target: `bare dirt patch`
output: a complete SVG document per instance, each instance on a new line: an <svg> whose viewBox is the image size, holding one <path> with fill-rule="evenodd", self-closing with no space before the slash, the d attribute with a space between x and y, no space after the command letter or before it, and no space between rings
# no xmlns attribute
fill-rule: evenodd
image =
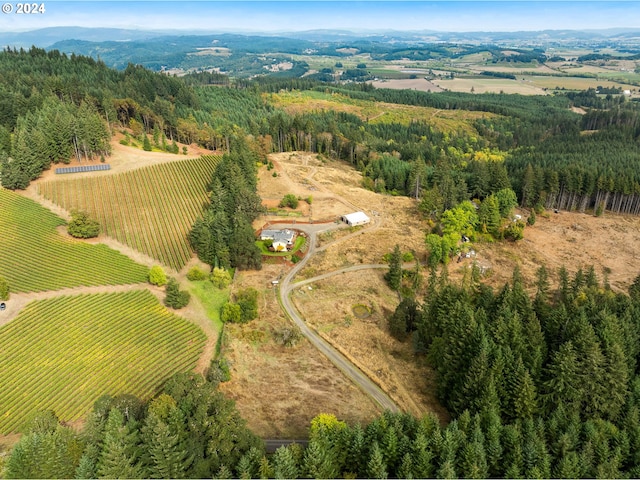
<svg viewBox="0 0 640 480"><path fill-rule="evenodd" d="M491 93L500 93L530 95L546 95L546 92L539 86L533 83L529 80L523 80L472 78L456 78L452 79L433 80L440 88L451 91L458 92L470 92L472 88L474 92L479 94L488 92Z"/></svg>
<svg viewBox="0 0 640 480"><path fill-rule="evenodd" d="M178 144L181 154L153 151L149 152L135 147L126 146L119 143L125 136L119 132L112 137L111 144L112 151L111 155L105 158L105 163L110 164L110 170L91 172L84 172L69 174L56 174L54 169L68 165L54 165L48 170L44 171L39 179L31 183L30 189L40 181L61 180L91 176L115 174L157 164L188 159L210 154L223 153L209 151L194 144L190 145ZM101 164L98 158L90 161L84 160L80 164L73 159L68 166L93 165ZM182 154L183 146L187 146L187 155Z"/></svg>
<svg viewBox="0 0 640 480"><path fill-rule="evenodd" d="M296 211L299 215L297 220L307 222L330 222L336 220L342 215L356 211L357 207L336 196L328 187L334 182L338 183L342 182L340 172L334 172L331 179L325 178L326 172L334 162L322 161L315 155L303 153L279 153L268 156L274 166L274 170L269 170L265 167L261 167L258 174L258 192L267 208L277 205L285 194L293 194L302 199ZM276 215L268 215L257 220L254 226L258 228L270 221L284 219ZM311 205L304 201L311 196ZM316 176L319 172L323 172L319 180ZM273 176L274 171L278 176Z"/></svg>
<svg viewBox="0 0 640 480"><path fill-rule="evenodd" d="M253 287L259 291L259 318L245 325L226 325L224 354L231 364L231 381L221 385L221 389L236 401L237 408L255 433L266 438L298 438L307 436L310 420L319 413L334 413L340 418L353 423L366 423L380 413L379 407L366 395L356 387L328 360L303 338L295 346L287 347L276 342L278 332L294 326L284 315L277 301L277 295L270 282L282 275L287 267L283 265L265 265L260 272L239 272L234 283L234 289Z"/></svg>

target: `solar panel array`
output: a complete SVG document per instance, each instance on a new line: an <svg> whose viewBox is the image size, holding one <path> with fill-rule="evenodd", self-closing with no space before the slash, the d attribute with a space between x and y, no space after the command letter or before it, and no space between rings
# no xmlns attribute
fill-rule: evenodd
<svg viewBox="0 0 640 480"><path fill-rule="evenodd" d="M98 164L96 165L87 165L70 167L56 168L55 171L56 174L62 174L75 173L86 172L99 171L110 170L110 164Z"/></svg>

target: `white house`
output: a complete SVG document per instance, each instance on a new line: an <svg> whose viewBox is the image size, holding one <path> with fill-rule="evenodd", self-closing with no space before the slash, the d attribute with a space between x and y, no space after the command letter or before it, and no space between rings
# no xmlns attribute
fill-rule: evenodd
<svg viewBox="0 0 640 480"><path fill-rule="evenodd" d="M295 231L287 229L283 230L272 230L266 229L261 231L260 238L262 240L272 240L272 244L274 251L282 251L286 249L288 250L293 246L296 234L295 235Z"/></svg>
<svg viewBox="0 0 640 480"><path fill-rule="evenodd" d="M359 211L361 212L356 212L344 215L341 218L344 222L351 226L354 226L367 224L370 222L370 218L363 212Z"/></svg>

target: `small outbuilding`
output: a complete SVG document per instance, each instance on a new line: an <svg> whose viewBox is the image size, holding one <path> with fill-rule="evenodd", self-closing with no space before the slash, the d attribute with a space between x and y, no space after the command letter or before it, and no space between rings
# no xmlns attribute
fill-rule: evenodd
<svg viewBox="0 0 640 480"><path fill-rule="evenodd" d="M370 219L364 212L358 211L360 212L356 212L344 215L341 218L342 221L346 223L350 226L364 225L370 223Z"/></svg>

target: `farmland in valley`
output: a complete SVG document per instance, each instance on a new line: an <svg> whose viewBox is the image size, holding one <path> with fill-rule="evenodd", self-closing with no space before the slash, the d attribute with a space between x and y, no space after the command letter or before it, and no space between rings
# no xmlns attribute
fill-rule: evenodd
<svg viewBox="0 0 640 480"><path fill-rule="evenodd" d="M134 262L127 257L103 245L88 244L78 240L62 237L55 228L65 224L63 220L36 203L7 190L0 188L0 275L8 281L13 292L31 292L60 289L66 287L125 284L142 282L146 281L147 268Z"/></svg>
<svg viewBox="0 0 640 480"><path fill-rule="evenodd" d="M39 186L40 194L69 211L77 209L86 211L101 224L104 233L176 270L180 270L193 255L187 239L187 234L207 200L206 187L219 160L219 156L209 155L193 159L160 164L118 174L47 182Z"/></svg>
<svg viewBox="0 0 640 480"><path fill-rule="evenodd" d="M204 346L206 336L199 328L165 309L150 292L143 289L131 292L58 297L30 303L15 320L0 329L0 382L3 386L3 393L0 399L0 433L5 434L21 430L36 411L52 408L63 421L74 421L87 414L97 398L104 394L130 393L143 398L149 398L167 378L176 372L192 370Z"/></svg>

